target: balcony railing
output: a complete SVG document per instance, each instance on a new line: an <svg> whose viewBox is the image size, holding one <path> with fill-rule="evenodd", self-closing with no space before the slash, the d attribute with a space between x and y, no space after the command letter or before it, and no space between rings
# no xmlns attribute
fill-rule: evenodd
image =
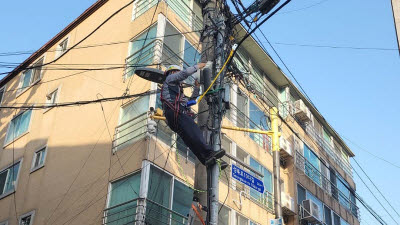
<svg viewBox="0 0 400 225"><path fill-rule="evenodd" d="M346 208L357 218L359 218L359 209L355 202L351 201L350 196L347 196L341 191L335 185L306 159L300 152L296 151L295 163L297 168L301 170L312 180L317 184L326 192L338 201L342 205Z"/></svg>
<svg viewBox="0 0 400 225"><path fill-rule="evenodd" d="M127 121L119 125L115 128L114 136L112 145L112 149L114 152L127 146L140 139L144 137L147 131L147 113L144 113Z"/></svg>
<svg viewBox="0 0 400 225"><path fill-rule="evenodd" d="M160 40L155 39L144 46L140 49L128 56L125 61L126 62L126 66L124 74L124 77L129 77L134 74L137 67L144 67L154 65L161 65L165 67L170 65L191 66L180 57L181 52L175 52L168 46ZM160 57L158 60L156 56ZM162 61L158 63L157 61Z"/></svg>
<svg viewBox="0 0 400 225"><path fill-rule="evenodd" d="M312 137L315 142L323 148L325 152L327 152L330 157L334 160L337 165L341 168L351 177L353 176L352 169L352 168L349 162L345 161L341 156L337 154L333 148L333 146L324 139L315 129L311 124L303 124L303 126L306 132Z"/></svg>
<svg viewBox="0 0 400 225"><path fill-rule="evenodd" d="M137 198L108 208L103 211L103 225L128 225L141 224L164 225L183 225L187 224L187 217L164 206L160 204L149 199Z"/></svg>
<svg viewBox="0 0 400 225"><path fill-rule="evenodd" d="M184 1L180 0L166 0L167 5L188 25L191 29L197 31L202 29L203 25L203 23L202 18L195 14L190 7Z"/></svg>

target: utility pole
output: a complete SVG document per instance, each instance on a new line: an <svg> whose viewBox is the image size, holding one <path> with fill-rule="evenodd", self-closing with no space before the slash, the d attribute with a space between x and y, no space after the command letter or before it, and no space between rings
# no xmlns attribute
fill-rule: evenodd
<svg viewBox="0 0 400 225"><path fill-rule="evenodd" d="M278 115L278 110L276 107L272 107L270 110L271 127L272 135L272 140L273 162L274 184L274 200L275 218L278 219L282 218L281 197L280 175L280 150L279 135L280 137L278 122L279 118Z"/></svg>
<svg viewBox="0 0 400 225"><path fill-rule="evenodd" d="M203 52L201 62L213 62L211 68L204 69L203 75L205 81L204 89L208 88L210 78L216 76L221 69L223 65L225 57L224 53L225 41L225 16L223 11L218 8L224 6L217 0L202 0L203 21L203 27L202 46ZM222 116L223 111L222 104L222 91L224 76L222 72L214 86L214 90L219 90L210 96L206 96L205 101L199 102L199 112L209 111L206 113L201 113L198 118L198 122L208 143L212 145L214 151L219 151L221 144L220 135ZM207 206L207 224L213 225L217 225L218 221L219 197L219 167L217 163L206 168L200 164L196 165L195 180L195 189L207 190L207 193L196 193L195 195L199 200L200 204ZM210 27L216 27L211 30Z"/></svg>

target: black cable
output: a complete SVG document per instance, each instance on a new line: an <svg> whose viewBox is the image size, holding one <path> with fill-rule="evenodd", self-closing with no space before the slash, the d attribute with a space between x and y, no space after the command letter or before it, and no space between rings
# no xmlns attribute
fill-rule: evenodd
<svg viewBox="0 0 400 225"><path fill-rule="evenodd" d="M229 178L226 172L226 170L224 170L225 175L228 183L228 189L227 194L223 202L223 203L220 208L218 212L218 215L224 206L229 195L230 189L230 183Z"/></svg>
<svg viewBox="0 0 400 225"><path fill-rule="evenodd" d="M393 206L387 199L375 184L364 170L360 165L354 157L353 159L354 161L358 166L364 174L373 185L380 194L392 209L397 215L399 217L400 217L399 213L397 211Z"/></svg>
<svg viewBox="0 0 400 225"><path fill-rule="evenodd" d="M26 67L24 69L22 65L20 69L19 67L12 71L12 73L18 73L22 71L27 69L31 69L40 67L48 65L53 63L57 61L63 57L64 56L71 50L80 44L92 35L98 30L112 18L120 12L137 0L132 0L109 16L109 17L105 20L87 35L70 48L65 51L62 55L55 59L47 63L41 64L43 65L38 66Z"/></svg>
<svg viewBox="0 0 400 225"><path fill-rule="evenodd" d="M132 40L124 41L120 41L104 43L88 45L84 46L76 47L72 49L71 48L67 48L67 50L69 49L74 50L87 48L96 47L107 46L111 45L122 44L132 42L141 41L145 39L143 37L142 39L138 39L131 41ZM31 54L35 53L35 50L27 50L29 51L24 51L6 52L0 53L0 57L5 56L9 56L27 54ZM176 34L172 34L161 36L159 36L148 38L149 40L154 39L162 38L163 37L167 37L184 34L192 33L196 32L200 32L203 30L192 30L194 31L181 32L183 33ZM60 50L49 50L45 52L57 52Z"/></svg>
<svg viewBox="0 0 400 225"><path fill-rule="evenodd" d="M149 95L157 93L157 91L148 91L142 93L115 97L111 97L93 100L80 101L72 102L56 103L52 105L47 105L46 103L42 103L39 105L32 105L12 106L0 106L0 109L24 109L26 110L55 108L59 107L78 106L96 103L112 101L120 100ZM17 104L19 103L15 103L13 104Z"/></svg>

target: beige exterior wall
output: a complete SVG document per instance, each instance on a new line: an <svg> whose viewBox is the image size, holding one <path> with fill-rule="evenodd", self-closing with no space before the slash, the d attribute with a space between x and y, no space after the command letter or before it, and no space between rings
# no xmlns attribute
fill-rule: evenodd
<svg viewBox="0 0 400 225"><path fill-rule="evenodd" d="M154 137L142 139L112 154L112 144L121 113L121 106L129 104L128 100L70 107L56 108L48 110L33 110L28 132L0 149L0 170L21 159L20 169L15 193L0 198L0 222L7 219L10 225L17 224L16 218L35 209L34 224L102 224L103 210L107 207L110 182L142 169L144 159L149 161L172 174L179 180L190 185L194 184L194 163L176 154L175 149L159 141ZM125 65L125 60L129 54L129 41L140 33L147 27L165 18L181 32L185 33L185 38L194 45L200 40L197 33L188 33L192 29L174 13L162 0L155 13L155 6L132 21L132 5L123 10L79 46L89 46L117 42L121 43L72 50L42 72L42 77L39 84L30 87L17 95L21 74L11 79L7 84L2 105L13 106L45 103L47 95L58 88L58 102L70 102L108 97L121 96L126 90L129 80L124 79L124 68L108 70L84 71L78 69L108 66L94 64L106 64ZM359 224L357 220L341 206L294 166L294 158L287 160L287 167L281 167L280 175L284 183L284 191L295 200L297 195L296 186L298 182L331 207L351 224ZM249 197L243 197L240 207L240 193L231 182L229 190L226 183L220 182L220 203L228 196L226 204L234 213L242 215L259 224L269 224L269 220L275 218L271 210ZM111 14L129 1L128 0L107 2L67 34L69 48L83 38ZM246 133L224 130L225 135L271 172L273 172L272 155L256 143ZM330 162L329 158L294 120L286 120L291 128L282 122L282 135L290 141L294 131L323 158L337 169L354 188L354 182L334 162ZM4 143L10 121L20 111L3 108L0 112L0 143ZM129 94L142 93L156 86L134 75L129 86ZM47 145L47 154L44 167L32 172L31 168L34 152ZM44 62L51 62L55 57L58 42L44 54ZM297 224L297 217L289 216L286 224ZM78 70L51 70L51 66L59 68L75 68ZM262 103L255 98L249 97L261 108ZM230 120L224 119L223 124L232 125ZM278 88L268 83L275 92ZM194 11L198 12L199 8L195 4ZM155 95L150 98L154 105ZM154 21L150 22L154 13Z"/></svg>
<svg viewBox="0 0 400 225"><path fill-rule="evenodd" d="M397 38L398 40L399 48L400 50L400 1L398 0L392 0L392 7L394 19L396 31Z"/></svg>

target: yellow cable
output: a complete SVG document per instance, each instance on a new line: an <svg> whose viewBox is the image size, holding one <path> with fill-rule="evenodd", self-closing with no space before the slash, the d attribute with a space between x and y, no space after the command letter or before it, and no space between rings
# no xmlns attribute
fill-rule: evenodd
<svg viewBox="0 0 400 225"><path fill-rule="evenodd" d="M199 98L197 102L197 105L202 99L208 92L218 78L219 76L225 68L228 62L233 55L234 51L234 50L233 48L230 52L230 53L228 57L223 66L214 79L210 85L207 89Z"/></svg>

